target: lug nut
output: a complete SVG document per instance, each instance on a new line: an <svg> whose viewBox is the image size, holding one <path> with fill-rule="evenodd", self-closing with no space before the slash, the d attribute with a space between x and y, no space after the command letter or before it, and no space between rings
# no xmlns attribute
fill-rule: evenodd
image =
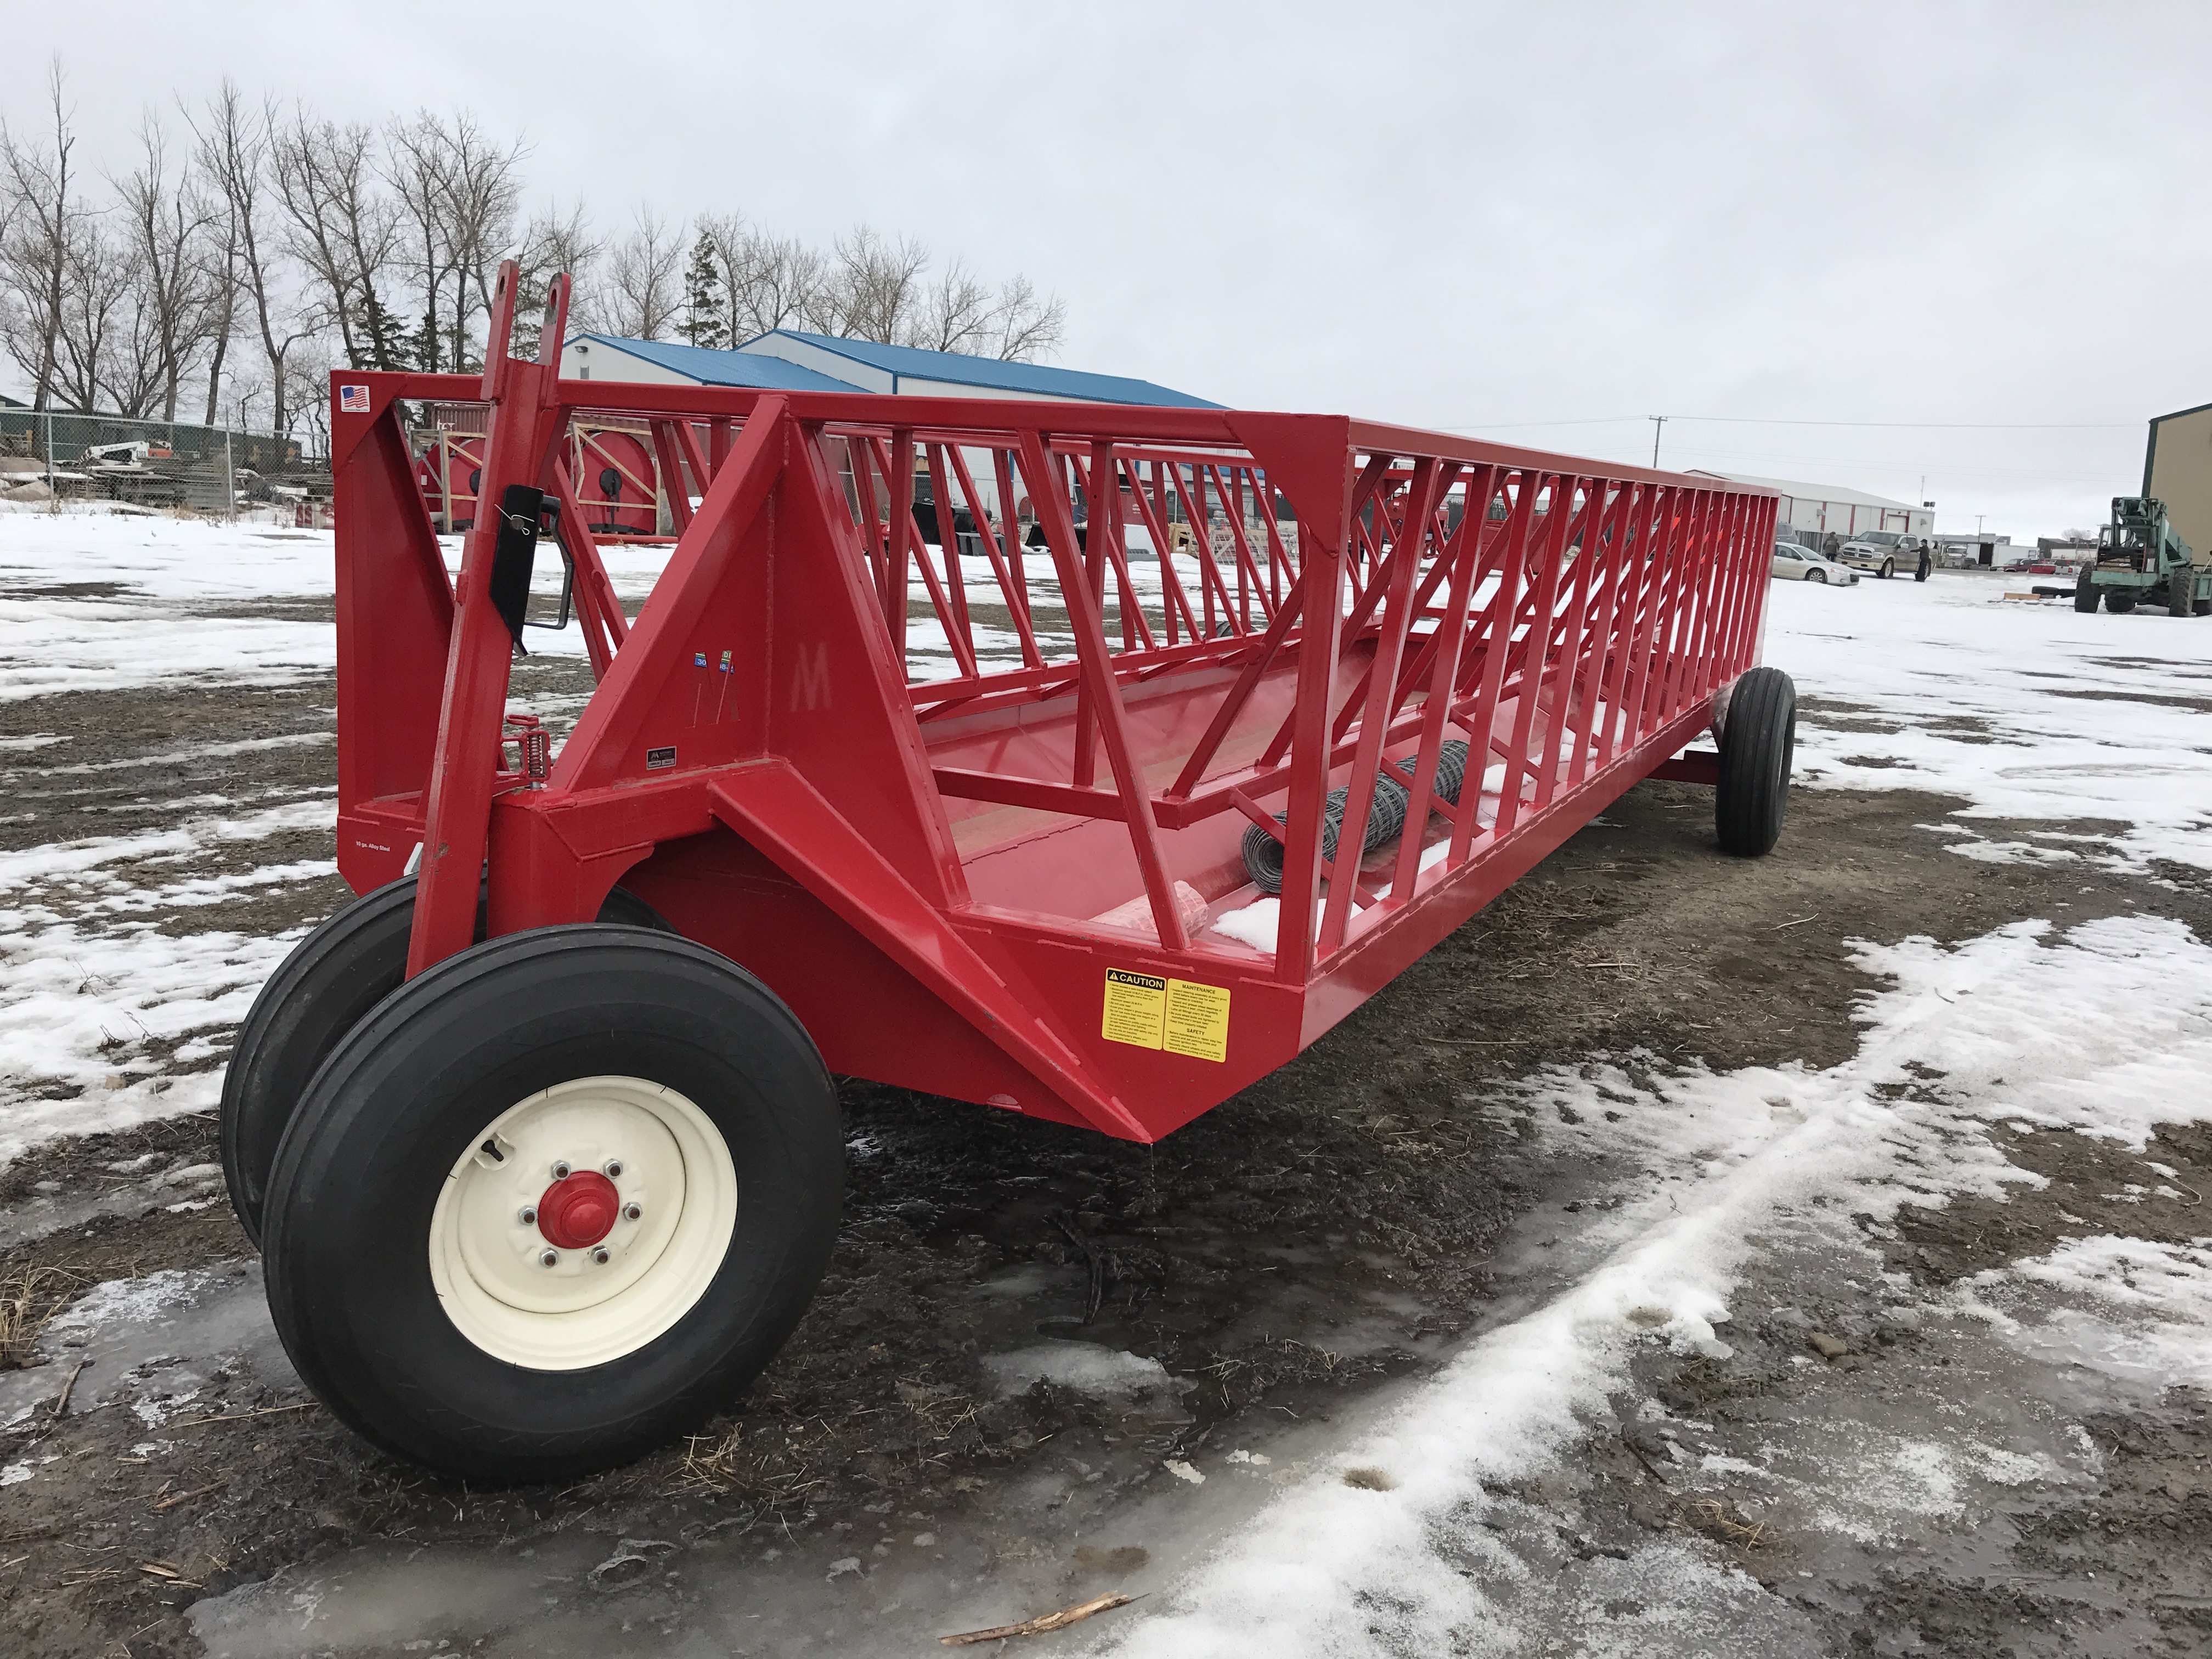
<svg viewBox="0 0 2212 1659"><path fill-rule="evenodd" d="M567 1160L558 1160L552 1166L552 1176L556 1181L567 1179L572 1172L571 1165Z"/></svg>
<svg viewBox="0 0 2212 1659"><path fill-rule="evenodd" d="M551 1268L558 1266L560 1258L557 1251L551 1249L547 1249L540 1253L538 1259L542 1267Z"/></svg>
<svg viewBox="0 0 2212 1659"><path fill-rule="evenodd" d="M611 1158L603 1164L603 1173L610 1179L618 1178L623 1172L624 1165L619 1158Z"/></svg>
<svg viewBox="0 0 2212 1659"><path fill-rule="evenodd" d="M635 1222L641 1218L643 1213L641 1205L635 1202L630 1202L624 1206L623 1212L625 1219Z"/></svg>
<svg viewBox="0 0 2212 1659"><path fill-rule="evenodd" d="M611 1254L604 1246L594 1248L592 1253L592 1259L597 1265L605 1265L611 1261Z"/></svg>
<svg viewBox="0 0 2212 1659"><path fill-rule="evenodd" d="M538 1218L538 1210L534 1205L526 1205L519 1211L519 1220L520 1224L526 1226L534 1224Z"/></svg>

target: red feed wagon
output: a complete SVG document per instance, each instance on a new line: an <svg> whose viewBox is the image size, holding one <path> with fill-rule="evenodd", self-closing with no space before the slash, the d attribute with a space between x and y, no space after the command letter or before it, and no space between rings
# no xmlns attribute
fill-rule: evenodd
<svg viewBox="0 0 2212 1659"><path fill-rule="evenodd" d="M840 1206L842 1144L830 1073L850 1073L1149 1143L1285 1063L1642 778L1716 782L1721 845L1755 855L1779 832L1795 715L1788 678L1757 661L1775 502L1765 492L1330 416L574 382L494 346L485 375L335 374L341 870L362 897L311 934L272 979L241 1031L223 1103L224 1152L235 1205L263 1248L276 1325L302 1375L336 1413L387 1449L475 1479L556 1478L635 1455L727 1405L794 1327L826 1263ZM678 538L643 609L626 622L577 501L575 429L649 430ZM533 562L558 551L598 685L564 742L506 710ZM450 580L411 474L398 399L485 404L484 509ZM978 532L931 547L913 514L917 474ZM501 287L492 339L508 337L511 281ZM542 338L562 338L562 283ZM1719 750L1675 757L1711 728Z"/></svg>

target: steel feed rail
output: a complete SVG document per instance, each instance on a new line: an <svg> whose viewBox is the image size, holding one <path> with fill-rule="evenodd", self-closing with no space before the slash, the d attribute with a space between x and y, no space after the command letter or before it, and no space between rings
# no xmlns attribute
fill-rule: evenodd
<svg viewBox="0 0 2212 1659"><path fill-rule="evenodd" d="M748 967L792 1005L833 1069L1152 1140L1287 1060L1643 777L1708 774L1671 756L1713 723L1717 699L1757 660L1775 502L1771 492L1332 416L586 382L496 351L483 376L334 373L342 871L362 892L394 878L422 847L410 974L469 946L482 905L489 933L590 920L618 880L684 933ZM489 586L500 513L483 512L449 580L408 450L399 399L485 404L483 503L529 483L554 501L597 688L543 779L501 766L512 643ZM678 533L665 568L634 621L618 605L569 471L575 429L615 420L645 429ZM1283 899L1272 954L1183 921L1190 889L1215 919L1257 898L1236 851L1248 823L1283 842ZM1325 798L1346 788L1340 847L1359 848L1385 761L1408 768L1407 830L1339 877L1322 854ZM1442 744L1457 737L1472 749L1456 802L1435 793ZM911 673L909 649L949 657L950 674ZM501 287L492 337L508 335L512 287ZM916 478L927 479L934 544L916 510ZM1149 921L1095 919L1138 896Z"/></svg>

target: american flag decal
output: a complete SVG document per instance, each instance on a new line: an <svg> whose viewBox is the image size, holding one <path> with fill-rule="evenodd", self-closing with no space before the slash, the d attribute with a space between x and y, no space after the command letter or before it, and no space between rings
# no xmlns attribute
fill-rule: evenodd
<svg viewBox="0 0 2212 1659"><path fill-rule="evenodd" d="M338 406L340 413L365 415L370 412L370 393L368 386L356 385L342 385L338 390Z"/></svg>

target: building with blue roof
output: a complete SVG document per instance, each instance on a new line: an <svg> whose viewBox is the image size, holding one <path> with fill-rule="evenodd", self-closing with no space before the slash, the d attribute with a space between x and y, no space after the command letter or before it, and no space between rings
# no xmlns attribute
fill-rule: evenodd
<svg viewBox="0 0 2212 1659"><path fill-rule="evenodd" d="M561 374L566 378L897 395L1005 398L1188 408L1218 408L1223 406L1148 380L778 329L725 350L596 334L575 335L562 349Z"/></svg>
<svg viewBox="0 0 2212 1659"><path fill-rule="evenodd" d="M736 355L773 357L851 382L866 391L887 394L997 398L1191 408L1218 408L1220 404L1145 380L827 336L781 328L744 342Z"/></svg>
<svg viewBox="0 0 2212 1659"><path fill-rule="evenodd" d="M560 373L563 378L666 384L700 385L794 391L855 392L866 388L783 358L592 333L574 336L563 348Z"/></svg>

